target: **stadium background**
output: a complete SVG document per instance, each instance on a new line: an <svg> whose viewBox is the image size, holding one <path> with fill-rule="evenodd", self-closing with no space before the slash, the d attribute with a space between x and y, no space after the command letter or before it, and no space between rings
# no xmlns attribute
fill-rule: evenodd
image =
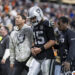
<svg viewBox="0 0 75 75"><path fill-rule="evenodd" d="M74 20L75 12L75 0L0 0L0 24L1 24L5 25L9 27L10 31L12 30L13 26L15 26L15 22L14 19L17 14L18 12L18 14L22 14L27 16L27 12L30 7L34 5L37 5L41 7L44 13L45 17L46 18L55 20L53 21L56 22L60 16L64 16L64 15L68 17L70 20L70 22Z"/></svg>
<svg viewBox="0 0 75 75"><path fill-rule="evenodd" d="M27 16L27 12L30 7L36 5L40 6L44 13L45 17L45 18L54 20L55 24L57 22L59 17L61 16L65 16L64 15L68 17L70 21L70 22L75 21L75 0L0 0L0 25L6 25L9 29L10 31L10 33L15 25L15 16L18 14L16 13L21 14L22 14ZM28 22L27 20L27 24L30 24ZM25 75L25 71L24 74Z"/></svg>

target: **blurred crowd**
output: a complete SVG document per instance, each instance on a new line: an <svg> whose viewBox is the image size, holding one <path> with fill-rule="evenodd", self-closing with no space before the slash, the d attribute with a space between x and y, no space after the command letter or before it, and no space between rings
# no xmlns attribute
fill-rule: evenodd
<svg viewBox="0 0 75 75"><path fill-rule="evenodd" d="M5 25L9 27L10 31L12 30L13 26L15 26L15 16L18 14L22 14L27 16L29 14L27 12L29 8L33 6L33 5L37 5L41 7L44 13L46 19L51 19L55 21L56 24L56 22L60 16L64 16L64 15L68 17L70 20L70 22L74 20L75 20L74 16L75 18L75 10L74 6L70 5L63 4L53 3L37 3L35 0L35 2L28 0L0 0L0 24L1 24Z"/></svg>
<svg viewBox="0 0 75 75"><path fill-rule="evenodd" d="M71 5L68 5L60 3L49 3L51 2L48 3L44 2L46 3L38 2L38 0L35 0L35 3L34 0L0 0L0 28L2 25L6 26L5 28L5 29L10 31L11 32L15 27L15 18L17 15L18 14L24 16L22 15L26 16L27 19L28 15L28 12L29 8L35 5L37 5L42 9L44 14L44 18L50 20L54 21L55 25L57 25L58 21L58 19L62 16L64 16L68 18L69 19L69 23L74 29L75 27L75 6ZM27 20L26 18L26 21L27 25L31 25L28 18ZM0 35L0 42L2 40L1 33ZM10 28L8 30L6 27ZM3 45L5 43L4 41ZM8 31L7 34L9 33ZM2 61L2 58L1 59Z"/></svg>

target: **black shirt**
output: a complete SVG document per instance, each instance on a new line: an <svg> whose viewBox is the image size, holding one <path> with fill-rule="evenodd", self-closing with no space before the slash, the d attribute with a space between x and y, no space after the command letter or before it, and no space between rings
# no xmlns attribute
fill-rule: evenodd
<svg viewBox="0 0 75 75"><path fill-rule="evenodd" d="M61 34L62 36L62 38L60 46L60 51L62 52L60 52L62 55L62 57L66 49L67 51L66 60L69 61L75 60L75 32L69 29L66 30L61 32L63 33Z"/></svg>
<svg viewBox="0 0 75 75"><path fill-rule="evenodd" d="M49 21L46 20L42 22L36 26L33 27L34 39L35 47L41 47L42 46L50 40L55 40L54 31L52 27L50 25ZM54 56L52 48L49 48L49 49L42 52L41 52L35 56L33 56L37 59L51 58L54 58Z"/></svg>
<svg viewBox="0 0 75 75"><path fill-rule="evenodd" d="M0 43L0 49L1 47L0 53L0 57L3 57L5 50L6 49L10 48L9 47L9 35L5 35L7 36L3 37L2 41Z"/></svg>

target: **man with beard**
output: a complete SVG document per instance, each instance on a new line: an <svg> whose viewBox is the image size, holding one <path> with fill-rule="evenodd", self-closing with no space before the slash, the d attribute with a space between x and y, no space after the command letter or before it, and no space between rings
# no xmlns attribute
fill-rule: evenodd
<svg viewBox="0 0 75 75"><path fill-rule="evenodd" d="M58 24L58 28L61 32L63 36L62 40L63 44L62 48L63 48L62 52L61 52L62 54L64 50L67 50L68 54L66 56L65 60L63 64L64 68L65 71L69 71L71 67L71 63L74 67L75 68L75 31L72 30L68 28L69 26L68 27L69 22L68 18L64 16L63 16L59 18ZM72 69L71 68L71 70L72 70ZM75 70L75 69L74 69L74 70Z"/></svg>
<svg viewBox="0 0 75 75"><path fill-rule="evenodd" d="M34 36L34 44L32 50L31 48L32 52L32 56L33 55L35 59L34 59L32 63L31 61L31 66L30 64L28 75L39 75L37 74L41 71L40 70L42 71L42 75L53 75L54 67L54 60L55 62L54 57L55 59L54 54L52 48L52 46L56 45L55 44L55 40L54 31L52 27L52 22L49 21L44 19L44 16L42 11L38 6L34 6L29 9L29 14L28 12L29 16L30 22L32 25L33 32Z"/></svg>

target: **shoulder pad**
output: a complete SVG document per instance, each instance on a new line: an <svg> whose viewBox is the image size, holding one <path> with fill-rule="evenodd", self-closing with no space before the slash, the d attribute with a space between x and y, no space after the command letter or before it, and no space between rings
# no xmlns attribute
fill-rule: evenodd
<svg viewBox="0 0 75 75"><path fill-rule="evenodd" d="M54 23L53 21L45 20L43 24L46 26L51 27L53 27Z"/></svg>
<svg viewBox="0 0 75 75"><path fill-rule="evenodd" d="M49 24L52 28L54 26L54 22L51 20L49 20Z"/></svg>

